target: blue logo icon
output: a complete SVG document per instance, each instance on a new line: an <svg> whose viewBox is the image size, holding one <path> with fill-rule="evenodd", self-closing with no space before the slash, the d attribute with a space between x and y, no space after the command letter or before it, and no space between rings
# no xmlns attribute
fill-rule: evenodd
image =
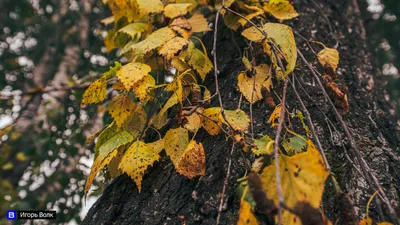
<svg viewBox="0 0 400 225"><path fill-rule="evenodd" d="M16 220L17 218L17 211L15 210L7 210L6 215L7 220Z"/></svg>

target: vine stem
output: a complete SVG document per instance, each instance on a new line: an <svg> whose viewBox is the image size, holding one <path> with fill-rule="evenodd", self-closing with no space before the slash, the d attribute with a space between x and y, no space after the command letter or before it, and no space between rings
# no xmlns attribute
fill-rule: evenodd
<svg viewBox="0 0 400 225"><path fill-rule="evenodd" d="M384 202L389 210L392 220L399 222L397 215L395 211L391 205L383 189L375 175L373 173L371 169L365 161L361 155L360 151L354 139L351 134L349 129L339 112L337 110L329 96L326 91L321 81L311 65L305 58L299 49L297 49L297 53L309 69L311 73L316 80L318 85L322 92L324 96L327 100L343 129L350 143L351 148L355 154L356 157L360 164L360 166L368 182L375 184L375 185L381 194L381 197Z"/></svg>
<svg viewBox="0 0 400 225"><path fill-rule="evenodd" d="M292 81L289 80L290 83L292 87L293 91L303 110L308 122L314 139L315 139L316 143L325 163L326 167L327 170L331 170L331 168L326 157L324 150L316 132L309 112L301 98L297 91L295 86L294 84L294 80ZM292 72L293 80L295 75L294 73L293 73Z"/></svg>
<svg viewBox="0 0 400 225"><path fill-rule="evenodd" d="M222 9L226 8L224 5L224 0L222 0L222 6L217 10L214 27L215 27L214 31L213 44L213 50L212 50L214 69L214 73L216 89L216 92L218 96L219 104L221 109L221 113L224 119L229 126L232 130L232 131L235 130L227 119L224 110L224 108L220 91L219 90L218 74L219 74L217 63L217 42L218 26L219 16Z"/></svg>
<svg viewBox="0 0 400 225"><path fill-rule="evenodd" d="M280 120L279 122L275 139L274 148L274 159L275 171L276 181L278 200L279 203L277 207L278 209L278 225L282 224L281 223L282 209L282 205L285 205L284 200L280 174L280 169L278 155L279 157L279 143L285 117L286 105L286 96L288 84L288 80L287 76L284 82L283 93L281 104ZM246 20L250 24L263 34L265 38L268 38L268 34L247 18L240 14L228 8L223 6L226 10ZM281 68L284 73L285 69L276 51L276 47L273 43L269 43L272 45L273 52L278 61ZM277 48L279 52L281 52L279 48Z"/></svg>
<svg viewBox="0 0 400 225"><path fill-rule="evenodd" d="M279 146L280 136L282 131L283 125L285 119L285 115L286 107L285 108L286 100L286 95L288 84L288 80L290 80L286 78L284 82L283 93L283 95L281 105L280 118L274 143L274 152L273 150L274 157L275 173L278 199L279 203L277 209L278 207L278 225L281 224L281 220L282 210L281 205L285 204L284 203L283 193L281 181L280 171L279 160L278 155L279 157Z"/></svg>

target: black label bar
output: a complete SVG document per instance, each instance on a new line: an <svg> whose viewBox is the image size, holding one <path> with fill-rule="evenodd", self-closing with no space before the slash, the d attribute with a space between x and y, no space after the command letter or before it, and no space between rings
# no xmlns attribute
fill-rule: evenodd
<svg viewBox="0 0 400 225"><path fill-rule="evenodd" d="M56 219L56 211L19 211L18 209L18 219L31 219L33 220L37 219L44 220L52 220Z"/></svg>

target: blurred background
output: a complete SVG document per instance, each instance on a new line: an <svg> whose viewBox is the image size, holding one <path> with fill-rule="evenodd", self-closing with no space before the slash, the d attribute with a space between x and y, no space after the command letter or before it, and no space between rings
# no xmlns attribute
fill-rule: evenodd
<svg viewBox="0 0 400 225"><path fill-rule="evenodd" d="M117 58L115 51L107 52L103 41L107 34L107 27L99 22L111 14L101 0L0 0L0 188L0 224L8 224L4 218L6 209L20 209L33 210L54 209L58 211L57 220L59 224L79 224L104 187L95 182L92 194L85 202L83 198L83 187L93 159L92 152L93 146L85 144L86 138L112 120L105 111L106 102L97 106L80 107L82 93L88 85L110 67ZM365 4L361 4L371 49L377 60L377 68L386 82L391 98L398 102L398 112L400 112L400 75L398 69L400 65L400 17L400 0L365 0Z"/></svg>

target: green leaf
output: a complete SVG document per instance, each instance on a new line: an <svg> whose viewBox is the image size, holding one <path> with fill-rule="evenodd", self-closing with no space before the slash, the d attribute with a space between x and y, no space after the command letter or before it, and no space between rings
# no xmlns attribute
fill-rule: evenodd
<svg viewBox="0 0 400 225"><path fill-rule="evenodd" d="M251 149L255 155L259 156L260 155L265 155L263 154L271 155L273 151L273 146L274 141L268 136L264 136L263 138L257 139L254 140L254 145L255 143L256 147Z"/></svg>
<svg viewBox="0 0 400 225"><path fill-rule="evenodd" d="M303 139L297 136L295 136L290 138L284 139L284 140L282 144L283 148L287 151L289 155L293 155L304 151L306 147L307 143L306 144L305 139Z"/></svg>
<svg viewBox="0 0 400 225"><path fill-rule="evenodd" d="M110 152L119 147L132 141L133 140L133 136L129 133L127 131L124 131L117 133L108 139L102 144L98 150L98 154L97 158L103 158L109 154Z"/></svg>

